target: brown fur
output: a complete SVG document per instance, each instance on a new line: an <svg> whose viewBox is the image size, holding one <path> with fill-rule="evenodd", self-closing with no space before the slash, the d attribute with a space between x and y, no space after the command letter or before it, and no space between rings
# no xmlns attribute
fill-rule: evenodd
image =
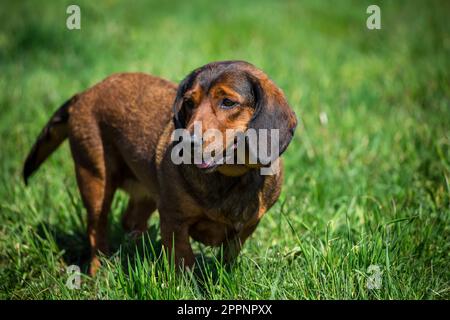
<svg viewBox="0 0 450 320"><path fill-rule="evenodd" d="M174 165L170 158L172 144L170 139L175 125L182 125L190 131L193 121L201 121L204 129L215 128L224 132L228 128L238 128L244 130L250 127L280 128L283 151L291 139L297 122L295 115L288 105L282 92L259 70L247 63L235 61L210 64L193 71L179 86L162 79L141 73L129 73L115 74L71 99L58 110L41 133L25 163L24 170L25 181L67 136L75 164L76 176L82 199L88 214L88 234L92 252L91 275L99 268L98 252L107 253L107 217L115 191L120 187L130 194L129 206L123 216L123 227L130 232L144 232L147 227L147 220L155 209L159 210L162 241L169 253L173 247L176 263L191 267L194 263L194 257L189 238L214 246L224 245L224 258L230 262L237 256L243 244L255 229L262 216L278 199L281 189L283 172L270 176L261 176L257 165L222 165L212 172L206 172L193 165ZM227 110L217 107L224 97L239 101L239 107ZM185 99L192 99L191 110L186 110Z"/></svg>

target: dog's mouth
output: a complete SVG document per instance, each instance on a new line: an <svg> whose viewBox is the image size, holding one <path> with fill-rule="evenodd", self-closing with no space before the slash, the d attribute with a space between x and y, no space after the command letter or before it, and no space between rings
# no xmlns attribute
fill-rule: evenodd
<svg viewBox="0 0 450 320"><path fill-rule="evenodd" d="M205 171L206 172L212 172L220 165L213 160L212 160L208 162L202 161L202 163L198 164L196 164L197 168L198 168Z"/></svg>
<svg viewBox="0 0 450 320"><path fill-rule="evenodd" d="M237 144L233 142L228 148L224 149L221 156L219 157L214 157L211 159L204 160L200 163L199 164L195 164L197 168L201 169L202 170L207 173L215 171L218 167L227 163L229 163L230 158L233 158L234 161L236 161L236 156L235 151L237 148ZM237 162L232 162L235 163Z"/></svg>

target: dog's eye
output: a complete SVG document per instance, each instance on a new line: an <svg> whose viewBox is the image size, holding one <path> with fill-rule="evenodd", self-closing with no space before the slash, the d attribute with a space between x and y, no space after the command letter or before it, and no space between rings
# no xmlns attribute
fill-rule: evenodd
<svg viewBox="0 0 450 320"><path fill-rule="evenodd" d="M184 101L184 106L189 109L193 109L194 107L194 102L190 99L188 99Z"/></svg>
<svg viewBox="0 0 450 320"><path fill-rule="evenodd" d="M237 105L237 102L231 100L227 98L223 99L221 103L221 107L227 109L231 108Z"/></svg>

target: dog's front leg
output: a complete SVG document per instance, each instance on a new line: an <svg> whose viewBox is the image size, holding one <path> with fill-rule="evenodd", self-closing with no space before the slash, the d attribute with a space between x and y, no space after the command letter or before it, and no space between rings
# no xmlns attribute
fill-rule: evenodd
<svg viewBox="0 0 450 320"><path fill-rule="evenodd" d="M224 244L223 249L223 258L225 263L229 265L235 261L239 254L241 250L244 243L247 239L254 231L256 229L258 222L256 224L245 228L235 233L233 237L229 238Z"/></svg>
<svg viewBox="0 0 450 320"><path fill-rule="evenodd" d="M195 258L189 239L189 222L176 219L165 218L162 211L160 215L161 239L170 260L173 257L176 264L182 268L192 268L195 262Z"/></svg>

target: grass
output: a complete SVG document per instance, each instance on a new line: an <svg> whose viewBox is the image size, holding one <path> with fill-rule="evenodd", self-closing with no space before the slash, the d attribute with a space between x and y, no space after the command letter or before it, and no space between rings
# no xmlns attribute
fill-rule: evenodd
<svg viewBox="0 0 450 320"><path fill-rule="evenodd" d="M315 1L169 1L164 3L135 1L126 4L112 0L100 2L77 1L81 8L81 31L70 31L65 28L67 1L37 3L33 1L2 1L0 14L0 298L5 299L427 299L448 299L450 295L450 41L449 6L447 2L379 1L382 13L382 30L371 31L366 28L366 8L372 1L319 2ZM301 120L296 136L285 155L286 173L283 191L279 201L267 214L232 269L227 271L218 261L219 251L195 244L200 262L194 273L177 274L161 253L158 217L152 217L148 233L139 243L133 243L123 233L118 222L128 198L121 193L115 198L111 216L110 235L115 252L104 260L104 267L94 280L83 273L80 290L68 289L65 267L73 263L87 268L86 217L76 187L72 162L67 144L60 148L32 179L27 189L21 181L21 165L35 138L54 110L71 95L118 71L144 71L179 82L192 69L213 60L242 59L261 67L282 87ZM381 288L370 290L366 287L372 264L381 270Z"/></svg>

